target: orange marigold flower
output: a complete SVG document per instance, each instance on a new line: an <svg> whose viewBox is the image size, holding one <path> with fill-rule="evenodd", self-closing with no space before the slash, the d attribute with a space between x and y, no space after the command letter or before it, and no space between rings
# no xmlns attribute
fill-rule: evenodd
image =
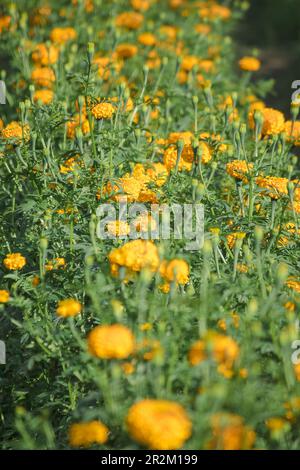
<svg viewBox="0 0 300 470"><path fill-rule="evenodd" d="M101 421L94 420L89 422L75 423L70 426L69 431L69 442L72 447L89 447L93 444L104 444L108 440L109 430Z"/></svg>
<svg viewBox="0 0 300 470"><path fill-rule="evenodd" d="M272 199L278 199L282 196L288 194L288 180L287 178L275 177L271 176L267 176L265 177L257 177L256 180L256 184L260 187L266 189L267 191L263 192L267 195Z"/></svg>
<svg viewBox="0 0 300 470"><path fill-rule="evenodd" d="M124 12L118 15L115 22L117 27L121 27L134 30L139 29L142 23L143 23L144 17L142 14L133 11L131 12Z"/></svg>
<svg viewBox="0 0 300 470"><path fill-rule="evenodd" d="M159 257L157 247L152 241L146 240L132 240L120 247L112 250L109 255L109 259L113 273L118 272L120 267L124 267L133 272L139 272L144 269L150 270L152 272L158 271L159 263Z"/></svg>
<svg viewBox="0 0 300 470"><path fill-rule="evenodd" d="M191 435L192 429L192 424L184 408L179 404L171 401L150 399L145 399L136 403L130 408L126 419L126 423L129 433L133 439L142 445L150 449L157 450L167 450L180 449Z"/></svg>
<svg viewBox="0 0 300 470"><path fill-rule="evenodd" d="M39 101L45 105L49 105L53 100L54 96L54 94L52 90L44 89L40 90L37 90L34 92L33 99L35 102L39 102Z"/></svg>
<svg viewBox="0 0 300 470"><path fill-rule="evenodd" d="M143 33L138 36L138 42L143 45L146 46L154 46L156 43L156 38L154 34L145 32L146 33Z"/></svg>
<svg viewBox="0 0 300 470"><path fill-rule="evenodd" d="M115 324L111 325L96 326L88 335L88 347L90 354L98 358L105 359L125 359L133 353L135 349L135 342L133 334L130 329L123 325L119 324Z"/></svg>
<svg viewBox="0 0 300 470"><path fill-rule="evenodd" d="M103 103L99 103L92 108L92 114L97 120L102 119L111 119L115 111L115 110L114 106L110 103L104 102Z"/></svg>
<svg viewBox="0 0 300 470"><path fill-rule="evenodd" d="M118 58L123 59L128 59L136 55L138 51L138 49L136 45L128 43L121 43L123 44L119 44L116 48L116 53Z"/></svg>
<svg viewBox="0 0 300 470"><path fill-rule="evenodd" d="M58 306L56 310L57 315L61 317L72 317L77 315L81 313L82 307L81 303L78 301L74 299L65 299L58 302Z"/></svg>
<svg viewBox="0 0 300 470"><path fill-rule="evenodd" d="M72 40L76 39L77 35L76 31L71 27L57 27L52 30L50 34L50 38L52 42L61 45L71 40Z"/></svg>
<svg viewBox="0 0 300 470"><path fill-rule="evenodd" d="M161 263L159 271L161 276L168 282L174 282L175 280L176 284L186 285L189 281L189 267L188 263L184 260L180 259L174 259L170 261L165 261L165 260Z"/></svg>
<svg viewBox="0 0 300 470"><path fill-rule="evenodd" d="M255 57L251 57L245 56L239 60L239 66L241 70L247 71L254 72L259 70L261 66L261 62L256 58Z"/></svg>
<svg viewBox="0 0 300 470"><path fill-rule="evenodd" d="M272 108L266 108L263 102L259 102L252 105L248 117L250 129L255 127L255 122L254 117L255 111L259 111L261 113L263 121L262 130L262 135L264 136L275 135L280 133L284 131L285 125L285 119L283 113L279 111Z"/></svg>
<svg viewBox="0 0 300 470"><path fill-rule="evenodd" d="M4 30L8 30L11 23L11 16L7 15L5 16L1 16L0 19L0 35Z"/></svg>
<svg viewBox="0 0 300 470"><path fill-rule="evenodd" d="M3 303L7 303L9 301L10 297L9 291L5 290L0 290L0 304Z"/></svg>
<svg viewBox="0 0 300 470"><path fill-rule="evenodd" d="M48 46L42 43L36 46L32 54L32 58L33 62L34 62L40 66L46 66L55 64L57 61L59 56L59 52L57 48L56 47L52 45Z"/></svg>
<svg viewBox="0 0 300 470"><path fill-rule="evenodd" d="M47 67L37 67L32 71L31 78L35 85L47 88L51 88L56 80L54 72L51 68Z"/></svg>
<svg viewBox="0 0 300 470"><path fill-rule="evenodd" d="M248 162L244 160L234 160L226 164L226 170L228 174L238 180L240 180L244 182L244 183L248 183L248 179L246 175L250 173L253 168L253 164Z"/></svg>
<svg viewBox="0 0 300 470"><path fill-rule="evenodd" d="M19 253L11 253L7 255L3 262L4 265L7 269L12 270L19 270L23 268L26 264L26 258Z"/></svg>
<svg viewBox="0 0 300 470"><path fill-rule="evenodd" d="M294 122L290 121L286 121L285 126L285 131L287 140L297 146L300 146L300 121L296 121Z"/></svg>
<svg viewBox="0 0 300 470"><path fill-rule="evenodd" d="M15 121L13 121L7 125L3 130L2 128L1 134L3 138L8 140L12 139L16 139L17 141L21 141L23 138L25 141L29 141L30 137L30 129L28 124L27 126L27 124L23 126L19 123Z"/></svg>
<svg viewBox="0 0 300 470"><path fill-rule="evenodd" d="M149 9L150 5L150 0L131 0L130 2L132 7L136 10L141 11L145 11Z"/></svg>
<svg viewBox="0 0 300 470"><path fill-rule="evenodd" d="M212 415L211 419L212 437L208 444L208 449L237 450L246 450L252 448L256 439L256 435L252 428L248 426L245 426L243 418L241 416L223 412Z"/></svg>
<svg viewBox="0 0 300 470"><path fill-rule="evenodd" d="M286 284L289 288L293 290L297 293L300 293L300 281L298 281L294 278L289 278L286 282Z"/></svg>

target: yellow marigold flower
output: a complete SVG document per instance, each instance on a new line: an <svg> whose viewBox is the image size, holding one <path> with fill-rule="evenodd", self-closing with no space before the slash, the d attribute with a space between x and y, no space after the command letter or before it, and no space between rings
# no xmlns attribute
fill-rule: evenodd
<svg viewBox="0 0 300 470"><path fill-rule="evenodd" d="M132 7L136 10L141 11L145 11L149 9L150 5L150 1L148 0L131 0L130 2Z"/></svg>
<svg viewBox="0 0 300 470"><path fill-rule="evenodd" d="M93 107L91 111L93 115L97 120L102 119L111 119L115 111L115 110L114 106L110 103L104 102L103 103L99 103Z"/></svg>
<svg viewBox="0 0 300 470"><path fill-rule="evenodd" d="M98 75L104 80L108 80L110 76L111 59L108 57L95 57L93 60L93 64L96 64L98 68Z"/></svg>
<svg viewBox="0 0 300 470"><path fill-rule="evenodd" d="M246 175L250 173L253 168L253 164L248 162L244 160L234 160L226 164L226 170L228 174L238 180L240 180L244 182L244 183L248 183L248 179Z"/></svg>
<svg viewBox="0 0 300 470"><path fill-rule="evenodd" d="M178 164L178 171L183 171L184 170L191 171L193 162L195 158L193 149L191 145L184 145ZM169 171L176 166L178 153L176 145L172 145L166 149L164 153L164 164ZM207 144L201 141L199 144L201 156L201 160L203 164L208 163L212 157L211 152Z"/></svg>
<svg viewBox="0 0 300 470"><path fill-rule="evenodd" d="M19 270L23 268L26 264L26 258L19 253L12 253L7 255L3 262L4 265L7 269L12 270Z"/></svg>
<svg viewBox="0 0 300 470"><path fill-rule="evenodd" d="M192 429L192 424L186 412L182 406L174 402L165 400L146 399L138 402L130 408L126 419L126 423L129 433L133 439L142 445L150 449L157 450L167 450L180 449L191 435Z"/></svg>
<svg viewBox="0 0 300 470"><path fill-rule="evenodd" d="M267 428L272 431L279 431L283 429L287 423L286 422L283 418L277 417L274 417L267 419L265 422Z"/></svg>
<svg viewBox="0 0 300 470"><path fill-rule="evenodd" d="M65 259L61 257L58 257L51 261L45 265L46 272L47 271L51 271L54 269L64 268L66 264Z"/></svg>
<svg viewBox="0 0 300 470"><path fill-rule="evenodd" d="M226 370L230 370L234 364L239 355L239 348L236 342L230 337L214 331L208 331L204 338L195 342L191 347L188 354L188 358L191 365L194 366L200 363L208 357L209 353L219 365L225 366Z"/></svg>
<svg viewBox="0 0 300 470"><path fill-rule="evenodd" d="M156 230L157 226L156 221L150 214L144 213L146 214L140 214L133 222L134 227L137 232L145 232L152 231Z"/></svg>
<svg viewBox="0 0 300 470"><path fill-rule="evenodd" d="M112 186L109 182L103 190L103 195L111 195L113 200L120 201L124 201L131 202L139 200L140 194L144 185L144 181L139 181L136 177L132 176L124 176L117 181L116 184ZM99 200L101 195L98 195ZM123 193L121 194L114 194L116 193Z"/></svg>
<svg viewBox="0 0 300 470"><path fill-rule="evenodd" d="M51 31L50 36L50 40L54 43L61 45L71 40L72 40L76 39L77 35L76 31L71 27L56 27Z"/></svg>
<svg viewBox="0 0 300 470"><path fill-rule="evenodd" d="M16 139L17 141L21 141L23 138L25 141L29 141L30 137L30 129L28 124L27 126L27 124L23 126L19 123L15 121L13 121L7 125L3 130L2 128L1 134L3 138L8 140L12 139Z"/></svg>
<svg viewBox="0 0 300 470"><path fill-rule="evenodd" d="M200 60L198 64L198 67L201 72L203 72L210 73L214 71L215 67L215 65L213 61L208 59L204 59L206 60Z"/></svg>
<svg viewBox="0 0 300 470"><path fill-rule="evenodd" d="M33 99L36 102L41 102L45 105L49 105L53 100L54 96L54 94L52 90L44 89L40 90L37 90L34 92Z"/></svg>
<svg viewBox="0 0 300 470"><path fill-rule="evenodd" d="M88 335L88 347L90 354L101 359L125 359L133 353L135 349L135 340L133 334L129 328L120 324L115 324L111 325L96 326Z"/></svg>
<svg viewBox="0 0 300 470"><path fill-rule="evenodd" d="M138 29L142 25L144 18L145 17L141 14L133 11L131 12L124 12L118 15L115 22L116 26L134 30Z"/></svg>
<svg viewBox="0 0 300 470"><path fill-rule="evenodd" d="M132 240L121 247L112 250L109 255L109 260L114 272L116 268L122 267L122 266L134 272L139 272L143 269L147 269L153 272L157 271L159 264L159 257L157 248L152 241L146 240Z"/></svg>
<svg viewBox="0 0 300 470"><path fill-rule="evenodd" d="M300 121L295 121L294 123L291 121L286 121L285 126L285 131L287 140L297 146L300 146Z"/></svg>
<svg viewBox="0 0 300 470"><path fill-rule="evenodd" d="M249 269L248 266L242 263L237 263L237 264L236 268L238 272L243 273L247 273Z"/></svg>
<svg viewBox="0 0 300 470"><path fill-rule="evenodd" d="M239 60L239 66L241 70L247 71L254 72L259 70L261 66L261 62L256 58L255 57L251 57L245 56Z"/></svg>
<svg viewBox="0 0 300 470"><path fill-rule="evenodd" d="M109 430L106 425L99 421L94 420L89 422L75 423L70 426L69 431L69 442L72 447L89 447L94 444L103 444L108 441Z"/></svg>
<svg viewBox="0 0 300 470"><path fill-rule="evenodd" d="M74 299L66 299L58 302L58 306L56 310L57 315L61 317L72 317L77 315L81 313L82 307L81 303Z"/></svg>
<svg viewBox="0 0 300 470"><path fill-rule="evenodd" d="M146 62L146 66L147 65L149 69L154 69L160 67L161 63L161 59L156 50L150 50L148 54L148 58Z"/></svg>
<svg viewBox="0 0 300 470"><path fill-rule="evenodd" d="M128 43L121 43L123 44L119 44L116 48L116 53L118 58L123 59L128 59L136 55L138 51L138 49L136 45Z"/></svg>
<svg viewBox="0 0 300 470"><path fill-rule="evenodd" d="M156 358L158 357L162 357L164 353L164 351L161 345L160 341L153 339L144 339L144 340L137 344L137 350L144 350L143 353L143 359L146 361L151 361Z"/></svg>
<svg viewBox="0 0 300 470"><path fill-rule="evenodd" d="M177 26L167 25L162 25L159 30L160 34L167 37L169 40L173 41L175 40L178 33L178 28L175 27Z"/></svg>
<svg viewBox="0 0 300 470"><path fill-rule="evenodd" d="M246 234L243 232L234 232L226 236L227 243L230 249L233 249L235 245L237 240L242 240L245 236Z"/></svg>
<svg viewBox="0 0 300 470"><path fill-rule="evenodd" d="M262 133L263 136L276 135L284 131L285 127L285 119L283 113L279 111L272 108L266 108L264 103L259 102L252 105L248 117L250 128L254 129L255 125L254 116L255 111L260 111L263 120Z"/></svg>
<svg viewBox="0 0 300 470"><path fill-rule="evenodd" d="M197 340L191 347L189 351L188 356L189 363L193 366L197 365L202 362L207 358L205 342L201 340Z"/></svg>
<svg viewBox="0 0 300 470"><path fill-rule="evenodd" d="M199 58L195 56L184 56L181 63L181 67L184 71L189 72L196 66L197 66L199 62Z"/></svg>
<svg viewBox="0 0 300 470"><path fill-rule="evenodd" d="M191 145L194 137L191 131L183 131L181 132L173 132L169 134L168 141L169 144L173 144L178 143L179 139L180 140L184 141L184 144L187 145Z"/></svg>
<svg viewBox="0 0 300 470"><path fill-rule="evenodd" d="M195 31L200 34L207 35L209 34L211 30L211 26L207 24L203 23L202 23L195 25Z"/></svg>
<svg viewBox="0 0 300 470"><path fill-rule="evenodd" d="M81 129L83 134L85 135L90 133L90 127L88 119L83 115L82 118L81 126L80 125L80 116L81 115L77 114L72 118L72 120L67 122L67 137L70 139L74 139L76 134L76 129L81 127Z"/></svg>
<svg viewBox="0 0 300 470"><path fill-rule="evenodd" d="M0 290L0 303L7 303L9 300L10 296L8 291L6 290Z"/></svg>
<svg viewBox="0 0 300 470"><path fill-rule="evenodd" d="M42 43L36 46L32 54L32 58L33 62L34 62L40 66L46 66L55 64L57 61L59 56L59 52L57 48L56 47L52 45L48 46Z"/></svg>
<svg viewBox="0 0 300 470"><path fill-rule="evenodd" d="M35 84L35 85L47 88L51 88L53 85L55 81L55 76L54 72L51 68L47 67L37 67L32 71L31 78Z"/></svg>
<svg viewBox="0 0 300 470"><path fill-rule="evenodd" d="M289 278L286 282L286 284L289 288L293 290L297 293L300 293L300 281L298 281L294 278Z"/></svg>
<svg viewBox="0 0 300 470"><path fill-rule="evenodd" d="M145 32L145 33L140 34L138 37L138 42L143 45L146 46L154 46L156 43L156 38L154 34Z"/></svg>
<svg viewBox="0 0 300 470"><path fill-rule="evenodd" d="M174 282L175 280L176 284L186 285L189 281L189 267L188 263L184 260L180 259L174 259L170 261L164 261L161 263L159 271L161 276L168 282Z"/></svg>
<svg viewBox="0 0 300 470"><path fill-rule="evenodd" d="M217 4L214 3L210 5L208 3L207 6L203 6L199 11L200 18L219 19L224 20L228 20L231 16L231 10L227 7Z"/></svg>
<svg viewBox="0 0 300 470"><path fill-rule="evenodd" d="M116 220L118 221L112 221L107 224L107 232L112 235L117 237L127 235L130 233L130 226L127 222L123 221L120 221Z"/></svg>
<svg viewBox="0 0 300 470"><path fill-rule="evenodd" d="M235 450L248 450L252 448L256 439L256 435L252 428L244 425L244 420L241 416L223 412L212 415L211 419L212 437L208 444L208 449Z"/></svg>
<svg viewBox="0 0 300 470"><path fill-rule="evenodd" d="M126 363L122 364L122 368L125 374L126 375L130 375L134 373L135 369L135 367L133 363L131 362L124 362Z"/></svg>
<svg viewBox="0 0 300 470"><path fill-rule="evenodd" d="M287 178L275 177L271 176L267 176L265 177L257 177L256 180L256 184L260 187L267 190L263 193L267 195L272 199L279 199L280 197L288 194L288 180Z"/></svg>

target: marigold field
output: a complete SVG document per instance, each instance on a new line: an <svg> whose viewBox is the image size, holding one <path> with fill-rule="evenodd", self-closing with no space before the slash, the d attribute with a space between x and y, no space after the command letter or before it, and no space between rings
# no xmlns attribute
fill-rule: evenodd
<svg viewBox="0 0 300 470"><path fill-rule="evenodd" d="M299 244L300 228L300 176L297 154L300 138L299 104L292 102L289 116L267 105L273 81L256 78L262 63L256 50L241 58L231 35L249 5L246 1L130 0L20 0L16 3L0 2L0 44L1 78L6 84L6 104L0 104L0 341L6 348L6 364L0 365L0 432L2 449L196 449L300 449L300 360L297 318L300 306ZM103 203L117 204L126 199L129 203L160 204L203 204L205 213L205 242L197 251L185 250L186 239L147 240L145 235L154 220L142 214L135 220L141 238L130 240L131 225L123 221L109 223L107 229L112 238L98 238L96 209Z"/></svg>

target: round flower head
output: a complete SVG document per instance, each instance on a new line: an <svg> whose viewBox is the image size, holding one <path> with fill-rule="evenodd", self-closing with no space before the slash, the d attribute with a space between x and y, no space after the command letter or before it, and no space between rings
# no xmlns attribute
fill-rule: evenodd
<svg viewBox="0 0 300 470"><path fill-rule="evenodd" d="M191 435L192 428L192 424L186 412L182 406L174 402L165 400L146 399L140 401L132 406L129 410L126 420L126 424L130 435L135 440L142 445L150 449L157 450L167 450L180 449Z"/></svg>
<svg viewBox="0 0 300 470"><path fill-rule="evenodd" d="M36 90L34 93L33 100L36 102L40 102L45 105L49 105L53 100L54 96L54 94L52 90L44 89L42 90Z"/></svg>
<svg viewBox="0 0 300 470"><path fill-rule="evenodd" d="M260 187L266 189L263 193L270 197L272 199L279 199L280 197L288 194L288 180L287 178L275 177L271 176L268 176L264 177L257 177L256 180L256 184Z"/></svg>
<svg viewBox="0 0 300 470"><path fill-rule="evenodd" d="M250 57L246 56L241 59L240 58L239 65L240 69L246 71L254 72L259 70L261 66L261 62L256 58L254 57Z"/></svg>
<svg viewBox="0 0 300 470"><path fill-rule="evenodd" d="M129 12L124 12L118 15L116 19L115 23L117 27L122 27L128 29L134 30L139 29L144 19L143 15L139 13L132 11Z"/></svg>
<svg viewBox="0 0 300 470"><path fill-rule="evenodd" d="M300 121L295 121L294 123L291 121L286 121L285 125L285 129L286 137L287 141L291 142L295 145L300 147Z"/></svg>
<svg viewBox="0 0 300 470"><path fill-rule="evenodd" d="M72 317L77 315L81 312L82 308L82 305L77 300L73 299L67 299L59 301L58 306L56 310L57 315L61 317Z"/></svg>
<svg viewBox="0 0 300 470"><path fill-rule="evenodd" d="M0 290L0 304L3 303L7 303L9 300L10 296L8 291L6 290Z"/></svg>
<svg viewBox="0 0 300 470"><path fill-rule="evenodd" d="M152 272L158 271L159 263L159 257L157 248L152 241L144 240L132 240L120 247L112 250L109 255L109 259L113 275L118 273L120 267L124 267L133 272L139 272L144 269L150 270Z"/></svg>
<svg viewBox="0 0 300 470"><path fill-rule="evenodd" d="M47 67L37 67L32 71L31 78L35 85L47 88L51 88L53 85L55 81L55 76L54 72L51 68Z"/></svg>
<svg viewBox="0 0 300 470"><path fill-rule="evenodd" d="M26 258L19 253L10 253L12 254L8 254L4 260L3 263L6 268L10 270L19 270L23 268L26 264Z"/></svg>
<svg viewBox="0 0 300 470"><path fill-rule="evenodd" d="M154 46L156 43L156 37L151 33L143 33L138 36L138 42L143 45L146 46Z"/></svg>
<svg viewBox="0 0 300 470"><path fill-rule="evenodd" d="M108 439L109 430L106 425L99 421L94 420L89 422L75 423L70 426L69 431L69 442L72 447L89 447L94 444L104 444Z"/></svg>
<svg viewBox="0 0 300 470"><path fill-rule="evenodd" d="M253 169L253 164L248 162L244 160L234 160L226 164L226 170L228 174L238 180L240 180L247 184L248 180L248 179L246 175Z"/></svg>
<svg viewBox="0 0 300 470"><path fill-rule="evenodd" d="M16 140L18 144L23 138L25 141L29 141L30 137L30 129L28 124L27 126L27 124L23 126L19 123L15 121L13 121L7 125L1 132L2 137L7 140Z"/></svg>
<svg viewBox="0 0 300 470"><path fill-rule="evenodd" d="M251 110L249 114L249 124L252 130L255 126L254 114L257 109L261 113L263 122L262 129L262 135L265 136L280 134L283 130L284 132L285 124L284 114L279 111L272 108L266 108L262 102L262 105L256 108Z"/></svg>
<svg viewBox="0 0 300 470"><path fill-rule="evenodd" d="M73 28L69 27L56 27L51 31L50 38L52 42L61 45L71 40L72 40L76 39L77 35L76 31Z"/></svg>
<svg viewBox="0 0 300 470"><path fill-rule="evenodd" d="M59 56L59 52L57 48L55 46L51 45L49 47L42 43L37 45L32 54L32 59L37 65L42 66L46 66L55 64L57 61Z"/></svg>
<svg viewBox="0 0 300 470"><path fill-rule="evenodd" d="M186 285L189 281L189 267L188 263L184 260L180 259L174 259L168 262L164 260L160 267L160 274L166 281L170 282L174 282L174 280L177 284Z"/></svg>
<svg viewBox="0 0 300 470"><path fill-rule="evenodd" d="M104 102L96 105L92 108L92 113L93 115L97 120L102 119L111 119L114 113L115 109L113 105L110 103Z"/></svg>
<svg viewBox="0 0 300 470"><path fill-rule="evenodd" d="M121 59L128 59L136 55L138 51L138 49L136 45L128 43L121 43L123 44L119 44L116 48L116 53L118 58Z"/></svg>
<svg viewBox="0 0 300 470"><path fill-rule="evenodd" d="M90 333L88 337L88 348L90 353L97 358L106 359L125 359L133 353L135 348L135 342L133 334L129 328L120 324L115 324L111 325L96 326Z"/></svg>
<svg viewBox="0 0 300 470"><path fill-rule="evenodd" d="M208 449L237 450L246 450L252 448L256 439L256 435L252 428L244 425L244 419L238 415L222 412L212 416L211 422L212 432L212 438L208 444Z"/></svg>

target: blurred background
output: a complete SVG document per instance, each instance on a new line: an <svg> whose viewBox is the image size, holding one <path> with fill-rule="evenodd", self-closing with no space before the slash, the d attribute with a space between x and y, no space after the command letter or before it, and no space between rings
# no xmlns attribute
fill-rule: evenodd
<svg viewBox="0 0 300 470"><path fill-rule="evenodd" d="M240 23L236 32L236 39L238 46L238 54L246 53L256 48L260 51L259 55L262 61L262 68L260 72L260 77L268 79L275 79L274 93L267 99L269 105L279 108L287 114L290 107L290 100L292 92L291 85L294 80L300 80L300 0L250 0L250 7L242 23Z"/></svg>

